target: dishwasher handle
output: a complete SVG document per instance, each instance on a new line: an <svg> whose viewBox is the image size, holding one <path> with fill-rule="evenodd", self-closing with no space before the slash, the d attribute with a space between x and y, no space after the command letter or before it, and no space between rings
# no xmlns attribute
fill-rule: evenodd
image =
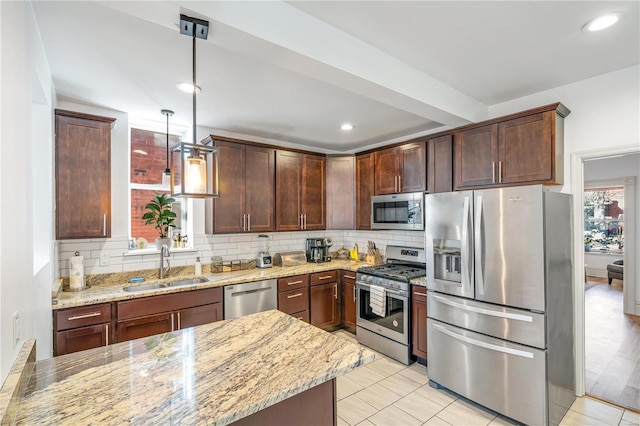
<svg viewBox="0 0 640 426"><path fill-rule="evenodd" d="M253 289L236 291L231 293L230 294L231 297L235 297L249 294L267 291L271 291L274 290L270 287L263 287L265 288L261 288Z"/></svg>

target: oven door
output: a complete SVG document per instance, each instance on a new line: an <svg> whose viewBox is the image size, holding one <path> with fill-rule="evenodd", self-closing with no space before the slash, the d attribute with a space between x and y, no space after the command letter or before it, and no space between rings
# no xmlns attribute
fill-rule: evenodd
<svg viewBox="0 0 640 426"><path fill-rule="evenodd" d="M373 313L370 304L370 286L361 282L357 282L357 313L356 322L357 326L365 329L406 345L409 345L409 314L410 310L408 297L392 289L385 289L386 295L386 315L383 317Z"/></svg>

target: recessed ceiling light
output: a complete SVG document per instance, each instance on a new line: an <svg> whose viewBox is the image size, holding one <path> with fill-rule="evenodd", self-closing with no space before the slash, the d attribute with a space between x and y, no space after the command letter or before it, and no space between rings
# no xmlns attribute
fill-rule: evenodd
<svg viewBox="0 0 640 426"><path fill-rule="evenodd" d="M193 93L193 83L181 82L176 84L176 87L180 90L187 93ZM198 86L196 86L196 93L200 93L202 89Z"/></svg>
<svg viewBox="0 0 640 426"><path fill-rule="evenodd" d="M605 29L615 24L620 18L622 14L620 13L613 13L607 15L601 16L590 21L582 28L586 31L592 31L590 32L599 31Z"/></svg>
<svg viewBox="0 0 640 426"><path fill-rule="evenodd" d="M346 123L341 125L340 129L344 131L348 131L353 130L354 126L353 125L349 123Z"/></svg>
<svg viewBox="0 0 640 426"><path fill-rule="evenodd" d="M148 153L142 150L138 149L137 149L132 152L142 155L148 155Z"/></svg>

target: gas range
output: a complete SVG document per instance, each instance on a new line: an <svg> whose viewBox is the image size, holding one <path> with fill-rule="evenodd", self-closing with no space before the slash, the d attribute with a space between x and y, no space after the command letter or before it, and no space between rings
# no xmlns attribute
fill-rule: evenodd
<svg viewBox="0 0 640 426"><path fill-rule="evenodd" d="M387 246L386 252L387 256L387 263L383 264L359 268L357 272L358 278L357 280L364 283L382 286L389 288L409 291L410 285L410 280L426 276L426 261L424 249L411 248L396 246Z"/></svg>

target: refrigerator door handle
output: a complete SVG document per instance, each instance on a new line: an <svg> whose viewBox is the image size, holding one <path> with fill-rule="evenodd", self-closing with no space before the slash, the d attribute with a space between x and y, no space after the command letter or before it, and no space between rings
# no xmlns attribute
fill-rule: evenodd
<svg viewBox="0 0 640 426"><path fill-rule="evenodd" d="M470 218L471 214L470 209L470 200L469 196L465 196L463 206L463 214L461 250L462 264L462 278L461 276L463 291L463 295L470 295L473 297L472 281L473 266L469 252L470 240L471 234L470 230L471 224Z"/></svg>
<svg viewBox="0 0 640 426"><path fill-rule="evenodd" d="M531 352L525 351L500 346L470 338L459 334L452 331L438 324L433 323L433 328L440 332L449 336L455 339L472 345L482 347L490 350L504 353L521 357L533 359L535 355Z"/></svg>
<svg viewBox="0 0 640 426"><path fill-rule="evenodd" d="M483 223L482 219L483 211L483 197L479 194L476 199L476 201L474 231L474 245L475 243L474 251L476 259L476 263L477 273L476 275L478 294L484 294L484 269L482 239L484 237L483 232Z"/></svg>
<svg viewBox="0 0 640 426"><path fill-rule="evenodd" d="M533 317L527 315L523 315L503 312L470 306L452 301L437 295L432 294L432 299L439 302L450 306L456 308L485 315L501 318L520 321L527 322L533 322Z"/></svg>

